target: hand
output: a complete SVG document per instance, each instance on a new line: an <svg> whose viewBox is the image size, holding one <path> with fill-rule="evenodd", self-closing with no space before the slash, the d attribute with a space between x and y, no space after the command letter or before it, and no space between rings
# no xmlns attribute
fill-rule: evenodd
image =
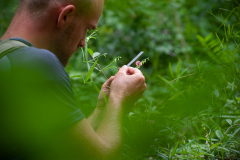
<svg viewBox="0 0 240 160"><path fill-rule="evenodd" d="M119 69L119 71L116 75L114 79L111 84L110 94L109 101L111 98L111 103L113 103L115 105L119 105L119 104L123 106L126 111L126 106L134 106L134 105L137 101L143 94L147 87L145 82L145 78L140 70L131 67L123 66L123 67Z"/></svg>
<svg viewBox="0 0 240 160"><path fill-rule="evenodd" d="M110 88L111 84L115 77L116 76L114 76L110 77L102 86L101 91L99 94L97 103L97 107L102 110L105 109L106 104L103 96L102 91L103 91L107 99L108 99L110 92Z"/></svg>

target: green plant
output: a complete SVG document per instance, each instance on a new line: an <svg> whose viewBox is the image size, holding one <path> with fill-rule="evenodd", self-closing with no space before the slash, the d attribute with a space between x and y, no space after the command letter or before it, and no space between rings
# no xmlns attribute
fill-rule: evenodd
<svg viewBox="0 0 240 160"><path fill-rule="evenodd" d="M138 159L211 159L240 158L240 120L240 105L239 101L240 79L239 71L240 67L239 47L240 41L239 31L237 27L238 23L229 24L229 21L223 19L222 30L218 30L214 39L211 33L205 37L197 35L198 42L200 46L198 50L201 54L195 58L195 62L186 65L182 58L178 58L178 62L173 65L169 62L168 68L169 72L163 76L163 74L157 76L161 82L159 83L165 87L158 87L164 91L155 91L159 94L151 98L147 97L152 94L147 93L144 98L146 103L140 102L135 110L129 114L126 120L127 134L129 138L126 142L132 150L132 154L138 154ZM240 21L239 14L240 6L229 14L235 13ZM151 87L151 92L154 91L155 86ZM144 141L142 136L138 135L140 133L145 136ZM137 147L133 145L141 145L141 147Z"/></svg>

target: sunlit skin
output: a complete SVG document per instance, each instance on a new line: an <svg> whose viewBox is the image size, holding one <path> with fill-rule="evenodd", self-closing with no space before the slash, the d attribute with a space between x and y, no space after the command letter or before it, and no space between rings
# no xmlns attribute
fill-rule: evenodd
<svg viewBox="0 0 240 160"><path fill-rule="evenodd" d="M81 16L79 17L70 15L66 16L66 14L76 11L75 7L74 6L70 6L66 9L62 11L64 13L59 16L57 27L58 27L55 41L58 41L59 45L51 50L56 50L57 55L60 60L63 64L65 67L67 64L69 59L72 55L73 53L77 52L78 48L80 47L84 47L85 45L85 41L86 35L88 30L92 30L97 28L98 21L102 13L103 5L103 1L101 0L100 1L96 1L92 7L92 8L91 12L86 13L85 16ZM67 19L66 18L70 19L68 23L66 23ZM66 17L64 18L65 15Z"/></svg>
<svg viewBox="0 0 240 160"><path fill-rule="evenodd" d="M86 13L84 16L77 16L76 14L77 10L74 5L66 5L58 3L54 5L52 10L50 10L48 16L44 17L44 20L39 20L30 18L28 12L19 12L14 18L7 31L1 39L2 40L8 38L16 37L20 37L28 41L33 44L37 48L43 48L48 50L56 54L63 66L67 66L69 58L77 51L79 47L84 47L87 30L94 29L97 27L98 21L101 15L104 3L103 0L96 0L91 8L91 12Z"/></svg>
<svg viewBox="0 0 240 160"><path fill-rule="evenodd" d="M44 148L49 148L52 157L46 157L51 160L55 155L64 159L73 159L77 157L84 157L83 159L100 159L104 160L116 158L121 150L122 142L122 129L123 131L122 121L124 113L132 108L136 102L142 95L146 89L145 78L139 69L123 66L116 75L107 80L103 85L101 90L103 91L108 98L108 102L106 105L101 92L100 92L96 108L92 114L88 118L84 118L67 129L54 135L51 140ZM45 16L40 19L33 18L27 10L18 11L5 34L1 39L16 37L22 38L30 42L37 48L46 49L54 53L58 58L61 63L65 66L67 65L70 57L77 51L79 47L84 47L86 34L88 29L95 29L102 12L104 1L102 0L93 0L88 13L81 14L81 16L76 16L77 10L75 4L63 4L58 1L53 5L50 8Z"/></svg>

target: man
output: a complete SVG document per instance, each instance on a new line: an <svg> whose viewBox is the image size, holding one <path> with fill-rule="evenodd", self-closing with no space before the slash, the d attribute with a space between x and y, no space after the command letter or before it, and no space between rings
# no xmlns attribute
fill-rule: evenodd
<svg viewBox="0 0 240 160"><path fill-rule="evenodd" d="M77 51L79 47L84 47L87 30L96 28L103 9L104 0L19 0L19 6L15 15L7 31L0 40L9 39L22 42L29 46L18 49L3 57L0 61L1 68L0 73L1 100L0 121L1 126L0 135L1 154L0 159L105 159L115 159L121 149L122 137L122 119L123 115L142 95L146 88L145 79L141 72L137 69L129 67L123 66L116 75L108 80L103 84L102 89L108 97L108 102L105 106L101 92L98 99L98 104L92 115L86 119L79 108L76 105L73 95L69 79L64 69L73 53Z"/></svg>

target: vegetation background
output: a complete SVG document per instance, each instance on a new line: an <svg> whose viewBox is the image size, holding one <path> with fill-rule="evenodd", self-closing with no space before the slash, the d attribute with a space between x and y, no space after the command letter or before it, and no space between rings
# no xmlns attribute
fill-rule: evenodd
<svg viewBox="0 0 240 160"><path fill-rule="evenodd" d="M115 74L118 68L126 64L141 51L145 52L139 60L149 58L144 65L140 68L145 76L148 88L144 95L138 102L134 109L124 118L125 138L123 153L119 159L230 159L240 158L240 77L239 73L240 65L240 2L236 0L143 0L139 1L135 0L108 0L105 4L103 14L99 23L98 30L93 36L97 38L87 39L88 43L85 49L81 50L72 57L66 69L71 79L77 102L87 117L92 112L96 104L98 93L96 92L106 80L96 66L91 74L89 83L85 83L90 69L93 64L91 53L98 61L98 65L102 67L107 77ZM18 0L0 0L0 37L5 32L17 8Z"/></svg>

